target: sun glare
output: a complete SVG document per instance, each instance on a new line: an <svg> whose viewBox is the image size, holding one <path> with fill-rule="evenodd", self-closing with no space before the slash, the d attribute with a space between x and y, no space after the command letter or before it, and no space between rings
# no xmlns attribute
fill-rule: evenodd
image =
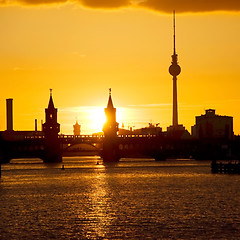
<svg viewBox="0 0 240 240"><path fill-rule="evenodd" d="M104 111L103 109L105 108L101 107L92 107L92 108L88 110L89 126L89 127L94 133L97 132L102 132L103 124L104 124L106 120Z"/></svg>
<svg viewBox="0 0 240 240"><path fill-rule="evenodd" d="M95 133L102 132L103 124L105 123L106 119L104 111L104 106L83 106L79 107L73 107L61 110L59 122L65 122L65 124L61 124L61 129L62 133L67 134L72 134L73 130L73 125L76 119L81 126L81 134L86 135ZM170 114L170 110L168 105L166 106L153 108L153 107L148 108L146 107L117 107L116 115L116 119L119 124L119 128L131 129L136 129L148 126L150 122L154 124L159 123L161 127L165 128L168 126L168 122ZM153 118L155 112L158 117Z"/></svg>

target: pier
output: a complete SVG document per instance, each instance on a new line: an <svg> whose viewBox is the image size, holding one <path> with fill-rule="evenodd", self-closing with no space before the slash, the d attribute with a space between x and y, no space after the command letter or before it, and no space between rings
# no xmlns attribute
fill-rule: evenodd
<svg viewBox="0 0 240 240"><path fill-rule="evenodd" d="M240 164L239 160L238 162L231 163L233 162L224 163L222 162L216 162L214 159L211 164L211 169L212 173L216 173L231 174L240 174Z"/></svg>

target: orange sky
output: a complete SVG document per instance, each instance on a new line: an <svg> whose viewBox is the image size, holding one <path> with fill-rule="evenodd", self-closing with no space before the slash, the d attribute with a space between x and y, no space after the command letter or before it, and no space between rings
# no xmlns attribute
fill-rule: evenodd
<svg viewBox="0 0 240 240"><path fill-rule="evenodd" d="M172 47L172 17L169 13L172 7L165 1L148 0L144 2L144 7L136 6L139 1L114 1L115 6L108 6L109 1L99 0L83 0L79 3L71 3L47 5L27 5L31 2L44 3L44 0L0 1L0 27L1 31L0 46L0 68L1 86L0 109L0 130L6 130L5 98L14 98L14 130L33 130L35 117L39 120L44 119L44 110L48 103L49 95L49 88L53 88L54 105L59 109L58 117L62 133L72 133L72 126L77 118L82 127L82 133L90 133L101 130L101 123L108 97L108 87L112 88L113 99L120 125L124 122L125 127L132 126L139 127L146 126L148 122L159 123L163 130L172 123L172 79L167 70L171 63ZM240 70L239 66L240 46L240 22L239 1L233 1L226 5L224 0L219 1L216 9L213 5L205 6L191 5L189 1L185 0L181 6L176 6L177 15L176 32L177 53L182 71L178 78L179 123L184 124L189 131L194 124L196 115L204 114L204 109L215 107L217 114L234 116L234 134L240 134ZM46 2L68 2L51 0ZM214 13L210 10L222 10Z"/></svg>

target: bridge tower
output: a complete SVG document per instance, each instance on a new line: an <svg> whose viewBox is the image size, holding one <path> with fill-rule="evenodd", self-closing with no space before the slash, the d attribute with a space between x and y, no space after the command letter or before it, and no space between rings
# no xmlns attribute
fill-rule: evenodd
<svg viewBox="0 0 240 240"><path fill-rule="evenodd" d="M52 95L52 89L50 89L50 97L49 101L48 108L45 109L45 122L43 125L43 131L45 135L45 151L44 162L62 162L62 157L61 153L60 144L58 137L58 133L60 132L60 125L57 121L57 112L58 110L54 106Z"/></svg>
<svg viewBox="0 0 240 240"><path fill-rule="evenodd" d="M119 161L118 148L117 139L118 141L117 135L118 129L119 131L118 125L119 125L116 121L116 108L114 108L112 99L111 94L111 87L109 90L109 97L108 101L107 108L104 109L106 118L106 121L103 127L104 136L103 147L103 161L106 162L115 162Z"/></svg>
<svg viewBox="0 0 240 240"><path fill-rule="evenodd" d="M81 126L78 122L77 120L74 126L73 124L73 132L74 136L79 136L81 132Z"/></svg>

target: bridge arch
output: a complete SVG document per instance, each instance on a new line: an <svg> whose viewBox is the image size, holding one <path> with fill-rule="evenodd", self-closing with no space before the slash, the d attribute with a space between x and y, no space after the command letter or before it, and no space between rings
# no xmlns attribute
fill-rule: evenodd
<svg viewBox="0 0 240 240"><path fill-rule="evenodd" d="M78 146L88 146L93 149L100 150L101 150L100 146L99 146L95 143L88 143L84 142L82 143L76 142L72 142L74 143L70 143L65 146L64 148L64 145L62 149L65 151L69 151L68 150L75 147L76 149L77 147Z"/></svg>

